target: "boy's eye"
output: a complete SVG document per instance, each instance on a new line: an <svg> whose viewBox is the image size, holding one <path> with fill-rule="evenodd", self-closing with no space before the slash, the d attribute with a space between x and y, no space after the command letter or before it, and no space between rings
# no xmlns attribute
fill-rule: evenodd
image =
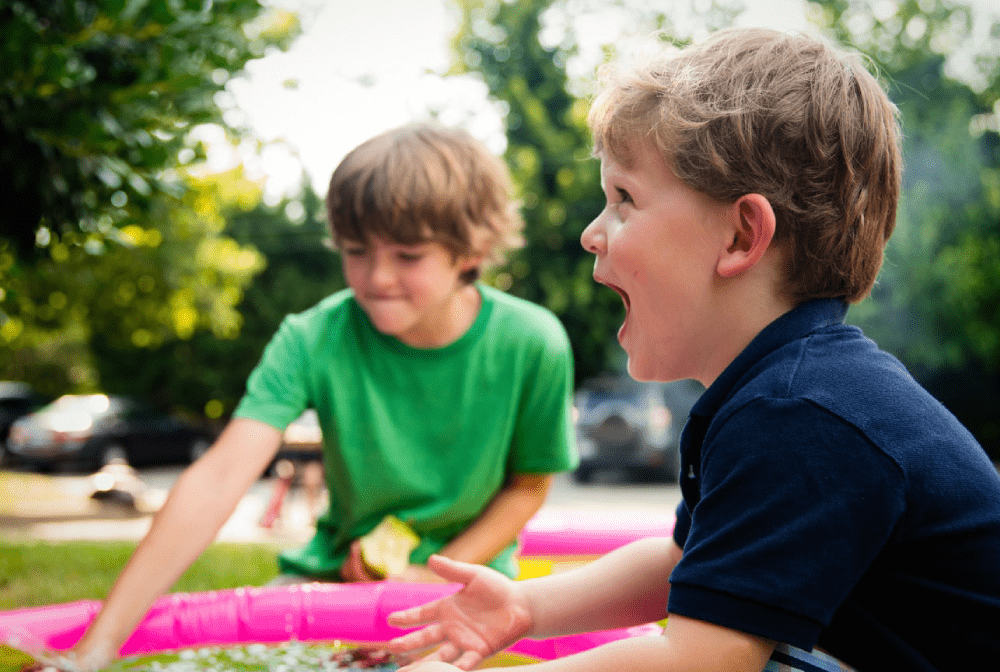
<svg viewBox="0 0 1000 672"><path fill-rule="evenodd" d="M620 203L633 203L632 198L630 194L627 190L620 187L616 187L616 192Z"/></svg>
<svg viewBox="0 0 1000 672"><path fill-rule="evenodd" d="M423 254L419 253L407 252L400 252L396 255L401 261L413 263L418 261L423 258Z"/></svg>

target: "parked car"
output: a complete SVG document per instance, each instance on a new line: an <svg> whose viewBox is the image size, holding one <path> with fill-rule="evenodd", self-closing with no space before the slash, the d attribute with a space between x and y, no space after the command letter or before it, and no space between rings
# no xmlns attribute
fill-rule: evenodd
<svg viewBox="0 0 1000 672"><path fill-rule="evenodd" d="M0 450L8 436L11 425L18 418L39 409L51 400L38 393L27 383L11 381L0 381Z"/></svg>
<svg viewBox="0 0 1000 672"><path fill-rule="evenodd" d="M638 382L625 375L606 375L582 383L574 397L574 418L580 463L574 474L575 481L587 483L599 472L610 473L627 478L660 481L676 481L680 467L679 438L691 408L704 389L698 382L688 380L666 383Z"/></svg>
<svg viewBox="0 0 1000 672"><path fill-rule="evenodd" d="M307 409L295 420L287 426L283 434L283 439L278 458L302 461L322 460L322 435L317 412L313 409Z"/></svg>
<svg viewBox="0 0 1000 672"><path fill-rule="evenodd" d="M141 466L191 462L206 452L212 443L212 437L208 431L177 417L163 413L146 403L133 398L100 394L65 395L35 412L20 418L13 423L7 445L11 459L26 466L40 468L80 468L96 469L111 462L124 460L133 466Z"/></svg>

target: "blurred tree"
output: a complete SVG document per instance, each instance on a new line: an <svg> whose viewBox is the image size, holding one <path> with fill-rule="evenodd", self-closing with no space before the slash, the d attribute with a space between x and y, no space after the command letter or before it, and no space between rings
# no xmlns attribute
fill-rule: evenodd
<svg viewBox="0 0 1000 672"><path fill-rule="evenodd" d="M135 391L173 404L181 401L164 372L187 372L177 354L202 333L223 339L235 336L243 319L235 309L248 282L265 264L259 252L224 235L227 215L260 206L260 187L237 170L211 176L201 170L206 148L192 140L190 131L208 123L236 124L227 110L225 83L251 59L272 48L285 46L299 30L292 14L263 7L257 0L222 0L211 3L188 0L55 0L43 2L0 0L0 44L4 65L0 88L0 157L10 169L0 188L7 207L0 214L0 377L27 379L51 394L101 385L110 391Z"/></svg>
<svg viewBox="0 0 1000 672"><path fill-rule="evenodd" d="M5 65L0 80L0 162L15 169L0 185L0 198L8 205L0 215L0 232L20 258L29 260L63 234L79 232L104 238L122 226L139 223L155 191L170 191L160 172L176 163L187 131L201 123L220 122L223 112L217 100L230 77L269 48L286 46L299 30L293 14L264 8L258 0L133 0L1 0L0 5L0 54Z"/></svg>
<svg viewBox="0 0 1000 672"><path fill-rule="evenodd" d="M600 290L591 279L594 259L579 246L579 234L603 206L598 164L590 158L589 134L585 123L586 105L568 93L565 60L572 47L544 46L539 39L541 13L551 5L553 0L532 0L518 3L494 2L464 4L462 27L456 38L459 61L456 70L472 69L480 73L493 99L501 102L506 112L507 160L518 188L526 224L527 247L511 256L508 266L492 280L501 288L550 308L561 318L570 335L575 353L577 377L587 377L604 367L608 347L623 313L620 300L613 292Z"/></svg>
<svg viewBox="0 0 1000 672"><path fill-rule="evenodd" d="M244 178L241 167L222 173L176 172L176 179L184 185L181 198L153 198L145 227L133 223L116 230L115 241L92 238L81 232L67 232L31 265L21 264L6 278L4 311L6 320L0 330L0 352L7 353L0 375L29 380L54 395L76 387L93 387L99 379L105 391L149 394L154 389L164 402L169 385L156 378L157 353L166 344L188 340L202 330L218 338L231 339L238 333L242 318L236 308L250 279L264 267L264 259L252 246L243 246L222 234L229 212L254 208L260 201L260 186ZM5 249L0 261L10 261L14 254ZM52 376L54 366L62 373Z"/></svg>
<svg viewBox="0 0 1000 672"><path fill-rule="evenodd" d="M226 419L244 393L246 380L285 315L303 310L344 285L338 260L323 243L328 236L321 200L303 185L300 195L269 206L257 199L250 199L241 205L216 194L217 203L231 203L221 214L226 222L227 242L243 250L253 250L266 268L228 296L239 302L229 307L239 326L238 339L233 332L205 329L195 331L190 338L167 338L155 346L143 349L118 348L103 340L94 347L103 384L106 388L148 396L159 395L161 399L203 413L211 419ZM212 183L226 182L240 175L237 171L212 177ZM253 190L246 185L244 195Z"/></svg>
<svg viewBox="0 0 1000 672"><path fill-rule="evenodd" d="M1000 458L1000 309L1000 138L996 111L1000 88L1000 56L994 47L998 26L987 32L987 42L981 43L971 8L938 0L907 0L887 4L874 13L869 3L819 0L812 2L816 21L843 43L850 44L872 57L900 111L904 135L904 186L895 233L887 248L886 263L871 299L853 307L850 318L885 348L900 357L919 379L960 417L995 458Z"/></svg>
<svg viewBox="0 0 1000 672"><path fill-rule="evenodd" d="M239 213L230 219L228 232L235 240L258 249L267 259L267 266L246 290L239 308L244 323L237 342L226 344L219 357L225 359L215 376L225 379L225 385L220 385L216 397L224 414L231 412L244 392L246 380L259 359L265 347L286 315L307 309L329 294L346 287L339 258L328 246L330 236L323 202L313 190L303 185L299 196L285 199L274 206L261 205L249 211Z"/></svg>

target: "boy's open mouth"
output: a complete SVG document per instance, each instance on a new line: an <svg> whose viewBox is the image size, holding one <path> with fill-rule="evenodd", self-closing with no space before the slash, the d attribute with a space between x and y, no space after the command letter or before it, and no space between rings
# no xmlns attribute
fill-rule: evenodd
<svg viewBox="0 0 1000 672"><path fill-rule="evenodd" d="M626 292L620 288L612 284L602 281L598 281L600 282L614 291L619 295L623 302L625 309L625 318L617 334L618 341L624 345L624 339L628 329L630 310L630 301Z"/></svg>
<svg viewBox="0 0 1000 672"><path fill-rule="evenodd" d="M600 282L614 291L620 296L624 304L626 311L628 311L630 304L629 298L625 291L618 287L612 284L602 281L598 281Z"/></svg>

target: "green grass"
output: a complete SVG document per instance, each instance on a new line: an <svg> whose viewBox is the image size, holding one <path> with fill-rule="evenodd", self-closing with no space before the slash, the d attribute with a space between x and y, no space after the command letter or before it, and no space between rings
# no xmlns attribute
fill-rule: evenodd
<svg viewBox="0 0 1000 672"><path fill-rule="evenodd" d="M117 576L134 550L136 542L95 542L91 541L14 543L0 540L0 610L46 605L83 599L104 599ZM276 546L262 544L215 543L182 575L170 592L195 592L264 584L277 574Z"/></svg>
<svg viewBox="0 0 1000 672"><path fill-rule="evenodd" d="M0 540L0 610L39 606L85 599L103 600L136 546L136 542L107 542L77 541L56 543L38 542L13 543ZM250 585L263 585L277 574L277 547L261 544L215 543L182 576L170 592L191 592L224 589ZM17 672L31 659L20 652L0 645L0 672Z"/></svg>

